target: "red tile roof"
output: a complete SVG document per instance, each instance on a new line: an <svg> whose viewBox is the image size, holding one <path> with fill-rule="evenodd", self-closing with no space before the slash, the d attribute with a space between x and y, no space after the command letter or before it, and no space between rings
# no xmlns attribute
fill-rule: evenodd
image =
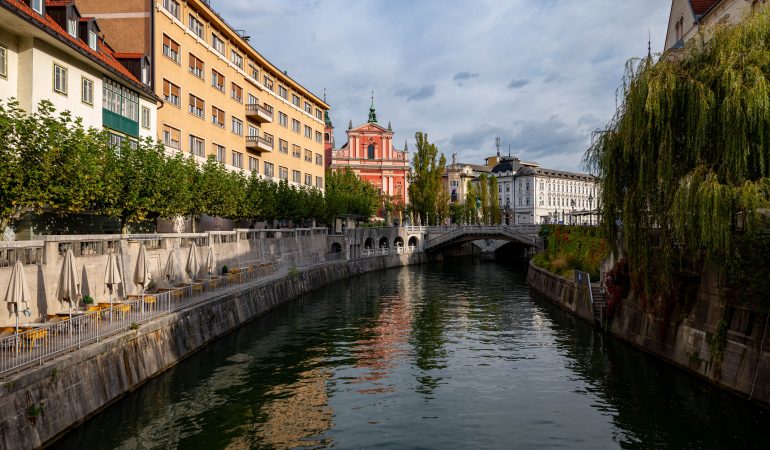
<svg viewBox="0 0 770 450"><path fill-rule="evenodd" d="M114 52L114 57L120 59L139 59L145 56L146 55L142 53L120 52Z"/></svg>
<svg viewBox="0 0 770 450"><path fill-rule="evenodd" d="M18 0L6 0L2 3L10 4L11 8L15 8L19 14L31 18L40 27L53 32L60 38L65 40L87 54L95 61L100 62L108 68L120 75L133 84L138 89L148 94L152 93L150 89L142 83L124 66L117 60L112 50L99 39L97 45L98 51L93 50L86 43L79 39L75 38L68 33L48 15L43 17L30 8L27 4ZM47 4L60 3L67 3L65 2L57 2L49 0ZM158 98L153 94L152 94L153 98Z"/></svg>
<svg viewBox="0 0 770 450"><path fill-rule="evenodd" d="M695 15L699 16L709 11L714 5L721 0L690 0L691 6Z"/></svg>
<svg viewBox="0 0 770 450"><path fill-rule="evenodd" d="M46 2L46 6L57 7L68 6L74 3L74 0L49 0Z"/></svg>

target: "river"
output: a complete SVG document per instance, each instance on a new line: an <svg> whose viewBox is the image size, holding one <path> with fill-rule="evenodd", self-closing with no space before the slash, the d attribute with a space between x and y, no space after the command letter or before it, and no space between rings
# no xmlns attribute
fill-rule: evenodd
<svg viewBox="0 0 770 450"><path fill-rule="evenodd" d="M54 444L55 449L154 449L327 448L459 449L474 448L766 448L770 412L739 399L629 346L602 335L546 301L533 296L527 288L522 267L489 263L473 265L435 264L402 268L364 275L320 289L262 317L210 345L105 410Z"/></svg>

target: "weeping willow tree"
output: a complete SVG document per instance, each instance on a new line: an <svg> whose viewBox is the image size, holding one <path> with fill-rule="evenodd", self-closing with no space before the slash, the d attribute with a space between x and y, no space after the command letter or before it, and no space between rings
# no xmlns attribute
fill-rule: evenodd
<svg viewBox="0 0 770 450"><path fill-rule="evenodd" d="M736 236L757 226L761 210L767 207L770 196L770 83L770 9L766 8L733 27L722 26L707 30L702 36L691 40L682 54L654 61L653 56L628 62L619 96L621 102L615 115L606 128L596 133L594 142L585 155L585 165L602 179L601 197L603 221L610 242L615 242L619 224L623 227L621 243L631 264L640 274L637 288L654 295L656 288L670 288L682 258L700 265L732 258ZM651 232L654 228L661 238L652 246Z"/></svg>

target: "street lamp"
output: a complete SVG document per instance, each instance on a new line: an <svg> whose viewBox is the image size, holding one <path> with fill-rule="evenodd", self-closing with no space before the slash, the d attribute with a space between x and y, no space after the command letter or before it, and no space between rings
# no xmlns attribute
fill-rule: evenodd
<svg viewBox="0 0 770 450"><path fill-rule="evenodd" d="M592 203L593 199L594 199L592 194L589 194L588 200L589 204L589 225L593 225L592 220L592 214L593 216L592 209Z"/></svg>
<svg viewBox="0 0 770 450"><path fill-rule="evenodd" d="M574 216L575 214L575 200L573 199L570 200L571 209L572 211L571 210L570 224L573 225L575 224Z"/></svg>

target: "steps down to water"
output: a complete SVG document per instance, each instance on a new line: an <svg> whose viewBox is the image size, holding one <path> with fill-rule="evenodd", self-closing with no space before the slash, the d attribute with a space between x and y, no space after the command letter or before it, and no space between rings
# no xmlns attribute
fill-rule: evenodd
<svg viewBox="0 0 770 450"><path fill-rule="evenodd" d="M593 316L595 321L599 326L603 327L606 314L606 300L605 295L598 284L591 284L591 293L593 301Z"/></svg>

